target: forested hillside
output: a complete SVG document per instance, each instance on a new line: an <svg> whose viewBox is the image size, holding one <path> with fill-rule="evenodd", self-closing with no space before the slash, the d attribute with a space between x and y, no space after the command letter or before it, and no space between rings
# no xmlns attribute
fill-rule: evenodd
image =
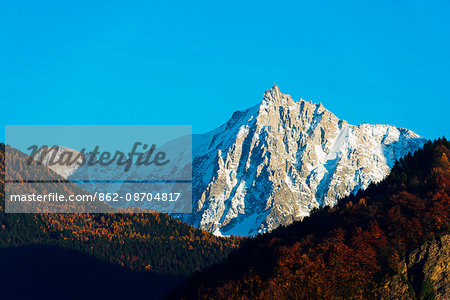
<svg viewBox="0 0 450 300"><path fill-rule="evenodd" d="M287 227L278 228L271 233L243 241L239 250L231 254L227 260L202 272L196 273L181 287L171 294L171 298L219 298L312 299L364 297L369 298L392 297L389 293L398 288L398 284L392 280L396 275L406 288L402 297L419 298L432 298L437 295L443 300L447 295L448 273L441 274L444 282L433 282L424 271L407 270L405 258L410 258L412 252L426 243L431 244L448 240L445 236L450 232L450 144L445 138L425 144L423 148L397 162L386 179L378 184L373 184L366 190L341 200L335 207L321 209L302 222L297 222ZM441 272L448 272L444 263ZM436 290L443 285L444 289ZM448 261L448 257L442 259Z"/></svg>
<svg viewBox="0 0 450 300"><path fill-rule="evenodd" d="M7 250L12 248L25 246L29 249L43 247L56 247L54 251L68 251L82 257L86 255L101 262L108 263L122 268L124 272L134 271L166 276L182 277L209 266L224 259L239 243L239 239L233 237L227 238L217 237L208 232L204 232L173 218L166 214L156 213L91 214L4 214L4 169L4 145L0 144L0 161L0 243L3 253L11 254L16 252ZM21 154L14 155L17 164L25 163ZM49 170L46 178L57 176ZM9 258L2 255L2 261L7 262ZM33 251L27 251L31 256Z"/></svg>

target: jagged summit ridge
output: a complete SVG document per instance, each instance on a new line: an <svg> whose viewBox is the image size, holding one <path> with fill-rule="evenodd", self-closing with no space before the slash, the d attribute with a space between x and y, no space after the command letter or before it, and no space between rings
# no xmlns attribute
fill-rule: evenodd
<svg viewBox="0 0 450 300"><path fill-rule="evenodd" d="M378 182L388 174L395 161L423 145L427 141L410 130L389 125L373 125L365 123L357 126L349 124L336 116L322 105L303 100L294 101L290 95L283 94L276 85L264 93L262 100L259 104L242 111L236 111L226 123L207 133L193 136L192 154L193 198L193 213L175 216L180 219L202 229L221 234L251 235L269 231L281 225L285 225L309 215L313 208L329 205L333 206L341 198L366 187L372 182ZM101 177L106 172L118 172L113 168L71 168L55 171L69 179ZM123 174L123 180L135 178L137 173ZM111 184L109 188L111 192L121 189L121 185ZM83 188L89 191L90 185L86 184Z"/></svg>
<svg viewBox="0 0 450 300"><path fill-rule="evenodd" d="M384 178L389 172L395 161L409 152L414 151L426 141L412 131L389 125L375 125L365 124L354 126L338 118L321 104L315 104L302 99L295 101L288 95L282 93L275 84L271 89L265 92L261 103L246 110L235 112L229 121L209 133L193 136L193 192L194 210L192 214L179 217L198 227L220 234L230 234L247 235L269 231L280 225L288 224L305 216L315 207L335 204L338 199Z"/></svg>

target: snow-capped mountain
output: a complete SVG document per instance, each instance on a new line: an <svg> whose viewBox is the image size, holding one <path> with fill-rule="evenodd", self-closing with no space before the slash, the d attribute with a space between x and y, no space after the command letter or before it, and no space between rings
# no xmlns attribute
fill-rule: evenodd
<svg viewBox="0 0 450 300"><path fill-rule="evenodd" d="M302 100L296 102L288 95L282 94L277 86L265 92L262 103L243 111L236 111L229 121L211 132L193 137L193 197L194 205L192 214L176 216L199 228L219 234L251 235L272 230L280 225L288 224L309 215L313 208L328 205L333 206L340 198L367 187L370 183L382 180L389 172L395 161L409 152L414 151L427 141L410 130L388 125L375 125L365 124L354 126L338 118L321 104L316 104Z"/></svg>
<svg viewBox="0 0 450 300"><path fill-rule="evenodd" d="M396 160L422 146L427 141L410 130L389 125L375 125L365 124L354 126L338 118L321 104L315 104L300 99L297 103L288 95L282 94L275 85L265 93L261 103L244 111L236 111L229 121L211 132L192 136L192 165L185 165L191 155L190 143L175 141L162 147L169 155L174 165L166 170L173 177L182 179L192 172L192 213L173 215L178 218L199 228L210 231L218 235L252 235L269 231L281 225L285 225L309 215L313 208L336 204L339 199L382 179L387 175ZM125 174L118 166L76 168L68 165L68 170L54 170L71 180L88 179L117 179L118 182L100 184L103 190L110 192L128 191L130 187L120 181L143 179L158 179L167 175L159 170L133 168ZM80 187L90 192L99 189L99 184L84 183ZM168 189L167 183L160 189Z"/></svg>

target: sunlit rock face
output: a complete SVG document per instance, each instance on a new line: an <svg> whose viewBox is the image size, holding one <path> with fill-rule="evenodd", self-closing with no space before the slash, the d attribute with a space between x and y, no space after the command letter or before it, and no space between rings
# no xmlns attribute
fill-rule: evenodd
<svg viewBox="0 0 450 300"><path fill-rule="evenodd" d="M365 124L354 126L338 118L321 104L315 104L301 99L296 102L288 95L280 93L279 87L275 86L266 92L261 103L244 111L236 111L229 121L209 133L193 136L193 191L194 209L192 214L177 216L182 220L219 235L252 235L269 231L281 225L285 225L309 215L313 208L327 205L334 206L340 198L367 187L371 182L378 182L388 174L395 161L409 152L414 151L427 141L410 130L388 125L375 125Z"/></svg>
<svg viewBox="0 0 450 300"><path fill-rule="evenodd" d="M193 136L192 143L193 212L189 214L180 214L176 217L197 227L221 235L252 235L269 231L281 225L286 225L308 216L312 208L335 205L340 198L367 187L370 183L382 180L389 172L396 160L422 146L427 141L410 130L388 125L377 125L365 124L354 126L338 118L321 104L316 104L302 100L295 101L288 95L281 93L278 86L265 92L261 103L244 111L236 111L229 121L209 133ZM120 179L127 180L147 177L136 169L124 172L116 166L80 168L75 164L58 169L52 168L55 172L69 179L101 178L105 173L120 174ZM173 147L167 144L168 154L173 160L178 158L168 152L176 148L176 153L186 153L178 149L186 143ZM111 183L107 190L111 192L121 191L121 183ZM90 190L89 183L85 183L84 190ZM57 153L68 148L61 147ZM179 159L185 162L190 159ZM184 170L181 164L178 169Z"/></svg>

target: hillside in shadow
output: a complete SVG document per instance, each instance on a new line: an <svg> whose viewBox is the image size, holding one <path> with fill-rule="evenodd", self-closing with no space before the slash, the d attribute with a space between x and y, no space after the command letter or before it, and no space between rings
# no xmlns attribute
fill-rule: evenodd
<svg viewBox="0 0 450 300"><path fill-rule="evenodd" d="M149 273L131 271L110 263L105 262L87 255L57 247L49 246L22 246L16 247L0 248L0 286L3 299L105 299L159 299L168 291L184 279L181 277L160 276Z"/></svg>

